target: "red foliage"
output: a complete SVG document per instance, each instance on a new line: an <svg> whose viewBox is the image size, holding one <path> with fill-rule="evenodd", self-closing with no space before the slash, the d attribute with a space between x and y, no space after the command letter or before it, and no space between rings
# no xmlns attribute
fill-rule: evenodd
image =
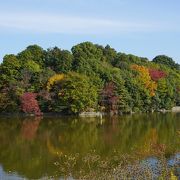
<svg viewBox="0 0 180 180"><path fill-rule="evenodd" d="M164 72L160 70L154 69L149 69L149 73L152 80L157 81L160 79L161 79L167 76L168 75Z"/></svg>
<svg viewBox="0 0 180 180"><path fill-rule="evenodd" d="M115 84L112 82L110 82L106 84L103 90L101 95L102 99L101 101L102 105L106 106L109 112L110 111L115 112L117 110L117 106L119 98L116 94L115 92L116 90Z"/></svg>
<svg viewBox="0 0 180 180"><path fill-rule="evenodd" d="M38 103L36 99L37 95L36 93L27 92L23 94L20 99L21 103L21 108L23 112L28 113L32 113L38 116L42 115L42 114L39 107Z"/></svg>

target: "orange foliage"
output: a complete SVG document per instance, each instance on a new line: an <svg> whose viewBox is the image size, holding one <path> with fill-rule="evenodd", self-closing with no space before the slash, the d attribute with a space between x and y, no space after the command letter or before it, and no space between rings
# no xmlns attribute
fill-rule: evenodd
<svg viewBox="0 0 180 180"><path fill-rule="evenodd" d="M157 83L151 79L151 77L149 73L149 69L144 66L134 65L131 66L132 69L137 71L139 73L138 80L142 83L145 88L149 90L151 96L154 96L155 94L155 92L157 88Z"/></svg>

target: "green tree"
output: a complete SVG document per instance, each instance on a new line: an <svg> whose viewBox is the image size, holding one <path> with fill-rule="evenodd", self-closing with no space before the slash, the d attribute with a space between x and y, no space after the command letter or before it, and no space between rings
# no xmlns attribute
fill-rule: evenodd
<svg viewBox="0 0 180 180"><path fill-rule="evenodd" d="M112 48L108 45L106 45L105 48L102 49L103 51L104 60L107 62L111 64L113 63L115 58L116 58L117 54L116 50L115 52L115 49Z"/></svg>
<svg viewBox="0 0 180 180"><path fill-rule="evenodd" d="M143 112L162 109L170 109L174 106L180 104L180 76L179 65L175 63L173 59L167 56L161 55L154 58L152 62L145 58L119 52L108 45L104 47L100 45L89 42L83 42L72 47L71 52L54 47L45 51L39 45L31 45L17 55L6 55L0 65L0 112L12 111L19 112L19 99L25 92L36 93L38 102L43 111L48 112L64 112L77 113L88 110L88 108L98 108L101 96L102 89L111 89L111 99L118 108L116 110L120 113L133 111L135 112L139 111ZM54 79L51 77L56 77L52 87L47 89L48 82ZM164 72L165 76L162 78L157 78L157 72ZM57 78L59 74L63 74L64 78L59 81ZM111 82L113 86L107 86Z"/></svg>
<svg viewBox="0 0 180 180"><path fill-rule="evenodd" d="M69 72L63 80L53 84L52 91L56 92L53 107L58 111L65 111L71 113L77 113L88 110L88 108L97 108L98 96L97 88L92 83L88 77L74 72Z"/></svg>
<svg viewBox="0 0 180 180"><path fill-rule="evenodd" d="M79 44L73 47L72 46L72 51L74 59L73 64L73 69L78 72L83 73L85 72L87 75L86 71L88 71L90 66L91 70L93 65L98 63L102 58L103 57L103 53L102 49L99 48L95 45L89 42L85 42L80 44Z"/></svg>
<svg viewBox="0 0 180 180"><path fill-rule="evenodd" d="M163 64L169 66L167 67L174 68L180 70L180 66L178 64L177 65L173 59L165 55L158 55L160 56L156 56L152 61L159 64Z"/></svg>
<svg viewBox="0 0 180 180"><path fill-rule="evenodd" d="M170 84L167 79L162 79L158 81L158 87L157 92L161 100L160 103L160 108L163 109L168 109L172 108L173 104L174 106L173 95L173 88Z"/></svg>
<svg viewBox="0 0 180 180"><path fill-rule="evenodd" d="M4 56L3 61L3 62L0 66L0 87L8 84L11 82L12 83L16 83L16 82L18 79L20 75L20 72L21 66L19 61L15 55L11 54L12 55L8 55Z"/></svg>
<svg viewBox="0 0 180 180"><path fill-rule="evenodd" d="M23 51L18 54L18 58L21 62L23 66L25 64L29 61L33 61L42 67L43 65L44 67L44 62L45 60L44 55L44 51L40 46L36 45L32 45L30 46L29 46Z"/></svg>
<svg viewBox="0 0 180 180"><path fill-rule="evenodd" d="M72 64L73 58L72 54L68 51L66 50L62 50L57 47L53 47L55 48L49 49L47 50L46 55L46 66L50 67L52 69L57 73L66 73L72 69Z"/></svg>

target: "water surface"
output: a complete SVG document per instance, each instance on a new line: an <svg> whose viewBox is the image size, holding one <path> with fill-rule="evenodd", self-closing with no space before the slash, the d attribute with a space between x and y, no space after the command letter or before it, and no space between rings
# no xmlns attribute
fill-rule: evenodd
<svg viewBox="0 0 180 180"><path fill-rule="evenodd" d="M116 171L116 166L124 157L128 157L123 160L124 164L141 158L143 162L149 162L157 164L156 160L163 155L166 159L170 167L175 159L179 158L180 148L180 114L159 114L155 113L153 114L137 114L117 117L95 118L60 117L36 118L0 117L0 179L31 179L72 178L76 179L81 178L88 178L90 173L95 177L99 172L99 176L103 172L109 172ZM179 159L175 162L179 165Z"/></svg>

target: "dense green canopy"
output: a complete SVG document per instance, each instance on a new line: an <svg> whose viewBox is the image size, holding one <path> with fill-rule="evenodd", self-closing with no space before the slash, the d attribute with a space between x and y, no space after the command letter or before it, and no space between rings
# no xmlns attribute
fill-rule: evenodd
<svg viewBox="0 0 180 180"><path fill-rule="evenodd" d="M115 113L144 112L165 109L171 109L173 106L180 105L180 72L179 65L170 57L163 55L156 56L151 62L147 58L139 57L129 54L125 54L117 51L108 45L104 47L90 42L84 42L72 47L71 52L67 50L63 50L57 47L45 50L37 45L28 46L25 50L16 55L13 54L5 55L3 61L0 65L0 112L19 112L23 111L21 97L26 93L32 93L31 95L36 98L39 107L42 112L79 113L85 111L103 111ZM48 84L52 85L52 88L48 89Z"/></svg>

